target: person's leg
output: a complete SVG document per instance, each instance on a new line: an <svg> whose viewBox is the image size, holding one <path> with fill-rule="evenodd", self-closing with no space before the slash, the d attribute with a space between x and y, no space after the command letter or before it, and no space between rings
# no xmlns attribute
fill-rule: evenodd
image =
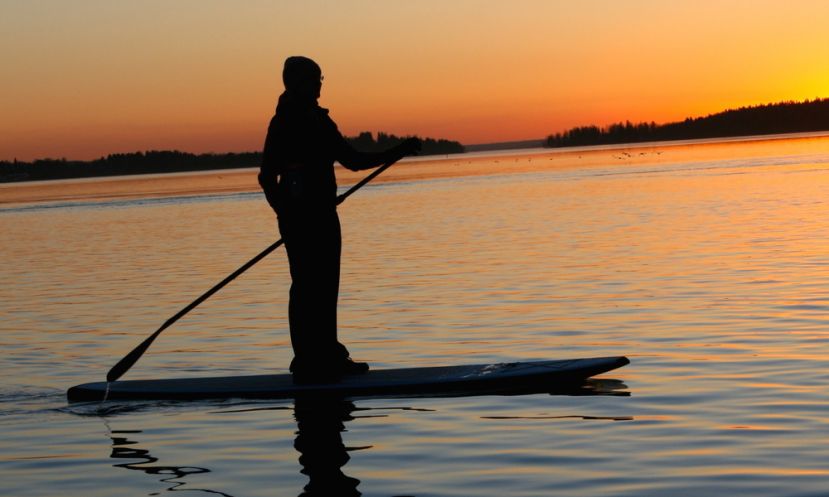
<svg viewBox="0 0 829 497"><path fill-rule="evenodd" d="M289 295L289 323L291 342L295 357L291 367L292 372L300 363L311 363L318 349L315 345L315 332L313 296L316 276L314 271L315 261L313 229L313 220L299 214L294 210L284 209L279 218L280 232L284 240L290 268L291 284Z"/></svg>
<svg viewBox="0 0 829 497"><path fill-rule="evenodd" d="M324 345L325 354L327 359L333 361L344 361L350 356L347 348L338 339L337 312L340 277L341 254L342 244L340 223L335 210L325 216L324 229L320 231L321 239L319 245L318 263L318 277L317 314L319 329L319 337Z"/></svg>
<svg viewBox="0 0 829 497"><path fill-rule="evenodd" d="M291 372L299 372L311 380L333 379L337 375L367 371L367 365L359 365L349 362L349 351L337 339L337 308L340 274L341 242L341 230L336 210L322 212L304 211L301 217L286 215L280 216L280 229L286 244L292 279L289 308L289 320L292 345L295 356L291 366Z"/></svg>
<svg viewBox="0 0 829 497"><path fill-rule="evenodd" d="M323 314L325 319L323 327L326 331L326 342L331 347L330 356L334 362L340 374L359 374L367 372L369 368L368 363L358 363L351 360L349 351L338 339L337 313L340 276L342 244L341 227L336 211L334 211L330 220L331 224L326 233L330 235L329 243L323 244L329 251L324 258L331 264L326 269L326 275L323 279L326 283L325 300L321 303L325 310Z"/></svg>

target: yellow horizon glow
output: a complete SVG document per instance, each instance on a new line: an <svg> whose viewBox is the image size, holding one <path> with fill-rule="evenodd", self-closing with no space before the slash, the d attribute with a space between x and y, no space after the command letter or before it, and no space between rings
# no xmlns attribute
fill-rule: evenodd
<svg viewBox="0 0 829 497"><path fill-rule="evenodd" d="M268 120L281 89L281 63L289 55L304 54L320 62L326 78L321 101L346 135L368 130L452 139L466 144L539 138L579 125L603 125L624 120L667 122L741 106L829 96L829 70L824 62L829 54L829 1L625 1L560 2L532 1L301 2L248 1L240 3L198 0L123 2L87 1L6 2L0 8L0 53L4 62L0 100L0 160L58 157L87 160L111 153L170 148L198 153L260 150Z"/></svg>

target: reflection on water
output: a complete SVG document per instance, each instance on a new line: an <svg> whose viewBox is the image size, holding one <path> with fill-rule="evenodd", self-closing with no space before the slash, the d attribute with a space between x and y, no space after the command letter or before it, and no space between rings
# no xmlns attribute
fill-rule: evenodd
<svg viewBox="0 0 829 497"><path fill-rule="evenodd" d="M360 480L345 473L345 467L357 451L370 451L374 445L347 446L342 439L351 422L389 418L391 412L439 413L436 409L409 407L386 407L382 409L359 407L352 401L334 396L310 396L295 399L293 409L285 406L249 401L236 405L223 402L115 402L74 404L62 409L65 412L85 417L98 417L105 422L112 448L109 458L128 461L112 465L117 468L140 471L152 476L161 476L158 481L170 485L164 489L169 492L186 491L220 495L230 497L230 493L213 489L201 488L198 477L219 469L197 466L165 464L140 439L145 430L111 429L110 425L138 412L152 410L170 413L185 411L195 405L214 406L213 414L225 416L256 413L272 413L275 417L286 411L292 410L296 427L292 446L298 454L299 472L307 478L298 495L302 497L354 497L362 495L359 489ZM581 396L630 396L626 386L620 380L604 379L592 379L580 386L550 395ZM482 415L481 420L562 420L575 419L587 421L633 421L631 416L598 416L582 415L490 416ZM275 495L289 494L277 480L267 486L278 490ZM236 482L222 481L222 487L234 487ZM392 473L398 469L392 465L383 469ZM410 482L427 488L427 482ZM243 451L244 447L237 446L234 450ZM199 454L190 454L197 459Z"/></svg>
<svg viewBox="0 0 829 497"><path fill-rule="evenodd" d="M347 497L363 495L357 490L360 480L345 475L342 469L350 459L349 451L370 449L370 446L346 448L343 442L341 434L345 429L345 423L354 419L350 414L356 409L353 403L337 399L324 398L297 399L295 406L295 417L298 429L294 447L300 453L299 462L302 467L301 472L310 478L301 496L314 497L340 496Z"/></svg>
<svg viewBox="0 0 829 497"><path fill-rule="evenodd" d="M151 455L149 450L142 449L134 446L138 441L130 439L141 433L140 430L133 431L127 430L113 430L110 435L112 442L112 451L110 457L114 459L128 459L132 462L119 463L112 466L125 469L141 471L150 475L163 475L160 481L172 485L165 490L172 492L178 491L201 492L220 495L227 497L233 497L229 494L207 489L193 488L184 481L190 475L210 472L208 468L181 466L171 466L154 464L160 460Z"/></svg>
<svg viewBox="0 0 829 497"><path fill-rule="evenodd" d="M341 435L346 429L345 423L354 419L351 413L358 409L352 402L337 398L325 397L296 399L294 414L297 428L294 447L299 454L300 473L308 477L308 481L299 495L309 497L333 496L350 497L363 495L356 489L361 481L343 474L343 468L350 459L349 452L368 449L372 447L345 447ZM229 493L197 487L197 478L191 477L211 472L209 468L158 464L160 459L152 455L150 450L142 448L138 439L143 430L110 430L109 435L112 442L111 459L125 459L130 461L112 465L118 468L141 471L149 475L162 476L159 481L171 485L164 490L171 492L182 491L207 493L231 497ZM229 413L284 410L284 407L253 407L219 412ZM285 495L284 489L280 489L277 495ZM274 487L279 488L279 482L274 482ZM111 409L107 412L117 412Z"/></svg>

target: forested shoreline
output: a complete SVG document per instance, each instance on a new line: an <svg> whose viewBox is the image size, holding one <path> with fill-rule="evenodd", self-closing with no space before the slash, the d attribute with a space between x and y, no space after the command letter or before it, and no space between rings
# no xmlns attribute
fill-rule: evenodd
<svg viewBox="0 0 829 497"><path fill-rule="evenodd" d="M829 98L800 102L785 102L732 109L698 118L687 118L683 121L661 124L643 122L634 124L629 121L601 127L595 125L576 127L566 131L547 136L546 147L558 147L581 146L677 140L714 138L819 131L829 130Z"/></svg>
<svg viewBox="0 0 829 497"><path fill-rule="evenodd" d="M196 154L172 150L174 151L150 151L112 154L90 161L82 161L62 159L40 159L29 162L16 161L0 161L0 182L9 182L142 174L151 174L251 167L257 167L261 164L262 152L225 153L221 154L212 153ZM384 133L373 134L369 132L363 132L357 136L346 138L356 149L365 152L371 152L385 150L401 142L407 138ZM423 138L421 155L451 154L464 152L464 147L458 142L441 139Z"/></svg>
<svg viewBox="0 0 829 497"><path fill-rule="evenodd" d="M745 136L820 131L829 131L829 98L799 102L785 102L732 109L702 117L688 118L682 121L663 124L652 122L633 123L629 121L601 127L595 125L575 127L563 132L549 135L543 143L548 147L582 146ZM112 154L90 161L59 159L40 159L29 162L17 161L0 161L0 183L8 182L76 178L138 174L151 174L251 167L259 167L262 152L210 153L197 154L173 150L169 151L150 151ZM383 133L363 132L356 136L347 138L356 149L367 152L386 150L409 137ZM441 155L462 153L466 150L460 142L443 139L423 138L422 155Z"/></svg>

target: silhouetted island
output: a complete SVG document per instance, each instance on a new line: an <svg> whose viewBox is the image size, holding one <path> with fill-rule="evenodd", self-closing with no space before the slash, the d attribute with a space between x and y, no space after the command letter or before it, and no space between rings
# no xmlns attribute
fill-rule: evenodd
<svg viewBox="0 0 829 497"><path fill-rule="evenodd" d="M580 146L675 140L715 138L817 131L829 130L829 98L800 102L786 102L737 108L699 118L687 118L683 121L657 125L655 122L634 124L630 122L613 124L606 127L590 126L576 127L564 132L548 136L545 146L554 147Z"/></svg>
<svg viewBox="0 0 829 497"><path fill-rule="evenodd" d="M0 161L0 182L11 182L141 174L149 174L254 167L258 167L262 159L261 152L228 153L220 154L210 153L198 154L176 151L146 151L142 152L111 154L95 160L87 161L76 161L64 159L39 159L31 162L13 161ZM375 138L370 132L362 132L357 136L346 138L358 151L370 152L388 149L409 137L399 137L392 134L378 133ZM441 155L465 152L465 148L459 142L442 139L422 138L421 155Z"/></svg>

